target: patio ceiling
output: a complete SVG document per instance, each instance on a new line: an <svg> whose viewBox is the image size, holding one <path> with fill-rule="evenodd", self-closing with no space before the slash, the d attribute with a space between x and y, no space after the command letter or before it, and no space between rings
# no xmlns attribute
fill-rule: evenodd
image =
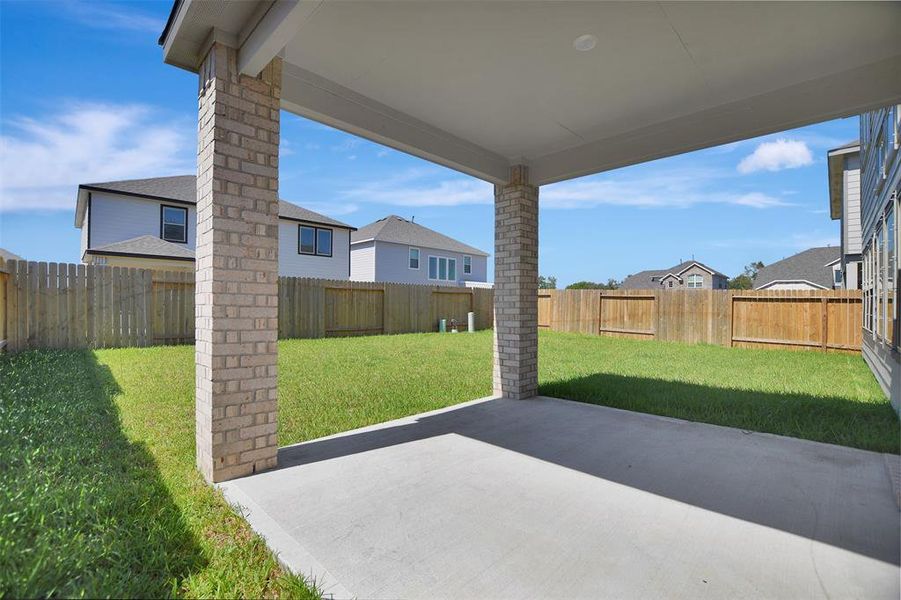
<svg viewBox="0 0 901 600"><path fill-rule="evenodd" d="M901 101L901 6L897 3L520 3L292 1L263 2L178 0L161 41L166 62L195 71L210 41L217 40L238 48L239 69L254 75L277 54L284 58L282 108L495 183L506 182L510 164L530 164L534 184L544 184L842 116ZM584 52L573 47L576 38L593 35L594 47Z"/></svg>

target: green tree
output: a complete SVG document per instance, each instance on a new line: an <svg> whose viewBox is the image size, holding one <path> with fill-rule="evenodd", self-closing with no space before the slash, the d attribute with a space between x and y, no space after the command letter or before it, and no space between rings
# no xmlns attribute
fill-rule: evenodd
<svg viewBox="0 0 901 600"><path fill-rule="evenodd" d="M566 289L591 289L614 290L619 288L622 282L611 278L605 283L586 281L580 281L569 285Z"/></svg>
<svg viewBox="0 0 901 600"><path fill-rule="evenodd" d="M743 273L729 280L728 285L729 289L752 289L754 280L760 270L766 265L761 261L755 261L745 266Z"/></svg>
<svg viewBox="0 0 901 600"><path fill-rule="evenodd" d="M539 289L556 289L557 280L555 276L538 276L538 285Z"/></svg>

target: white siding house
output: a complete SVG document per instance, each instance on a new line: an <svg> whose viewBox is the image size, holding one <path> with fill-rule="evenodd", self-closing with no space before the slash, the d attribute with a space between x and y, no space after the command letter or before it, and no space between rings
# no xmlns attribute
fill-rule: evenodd
<svg viewBox="0 0 901 600"><path fill-rule="evenodd" d="M189 175L80 185L78 194L75 225L81 229L81 255L83 263L158 269L193 271L196 242L196 178ZM279 201L279 275L348 280L350 275L350 242L351 226L285 201Z"/></svg>
<svg viewBox="0 0 901 600"><path fill-rule="evenodd" d="M361 281L377 281L416 284L462 286L469 282L487 282L487 253L411 221L392 215L363 227L351 234L351 279Z"/></svg>
<svg viewBox="0 0 901 600"><path fill-rule="evenodd" d="M832 220L841 220L841 259L836 269L837 274L834 281L835 286L847 289L857 289L861 288L862 272L861 254L862 250L860 191L860 143L856 141L829 151L827 155L829 175L830 213Z"/></svg>

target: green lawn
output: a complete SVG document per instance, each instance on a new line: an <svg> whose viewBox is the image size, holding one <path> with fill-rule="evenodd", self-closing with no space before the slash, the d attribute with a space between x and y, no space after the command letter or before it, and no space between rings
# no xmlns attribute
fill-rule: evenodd
<svg viewBox="0 0 901 600"><path fill-rule="evenodd" d="M284 573L259 539L194 470L193 346L87 352L38 351L0 358L0 597L41 596L119 596L316 597L303 581ZM540 339L540 393L630 409L895 453L899 451L898 420L859 356L744 350L624 340L544 332ZM280 342L280 443L287 444L448 405L490 394L491 333L450 335L422 334L401 336Z"/></svg>

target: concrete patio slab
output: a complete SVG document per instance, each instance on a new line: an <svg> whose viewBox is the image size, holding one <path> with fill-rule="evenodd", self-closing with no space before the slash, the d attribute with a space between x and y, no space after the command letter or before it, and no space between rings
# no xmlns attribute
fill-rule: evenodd
<svg viewBox="0 0 901 600"><path fill-rule="evenodd" d="M522 401L486 399L280 449L278 470L219 484L229 501L242 507L250 523L290 568L316 580L328 596L368 598L715 597L899 597L899 515L884 454L677 420L549 398Z"/></svg>

